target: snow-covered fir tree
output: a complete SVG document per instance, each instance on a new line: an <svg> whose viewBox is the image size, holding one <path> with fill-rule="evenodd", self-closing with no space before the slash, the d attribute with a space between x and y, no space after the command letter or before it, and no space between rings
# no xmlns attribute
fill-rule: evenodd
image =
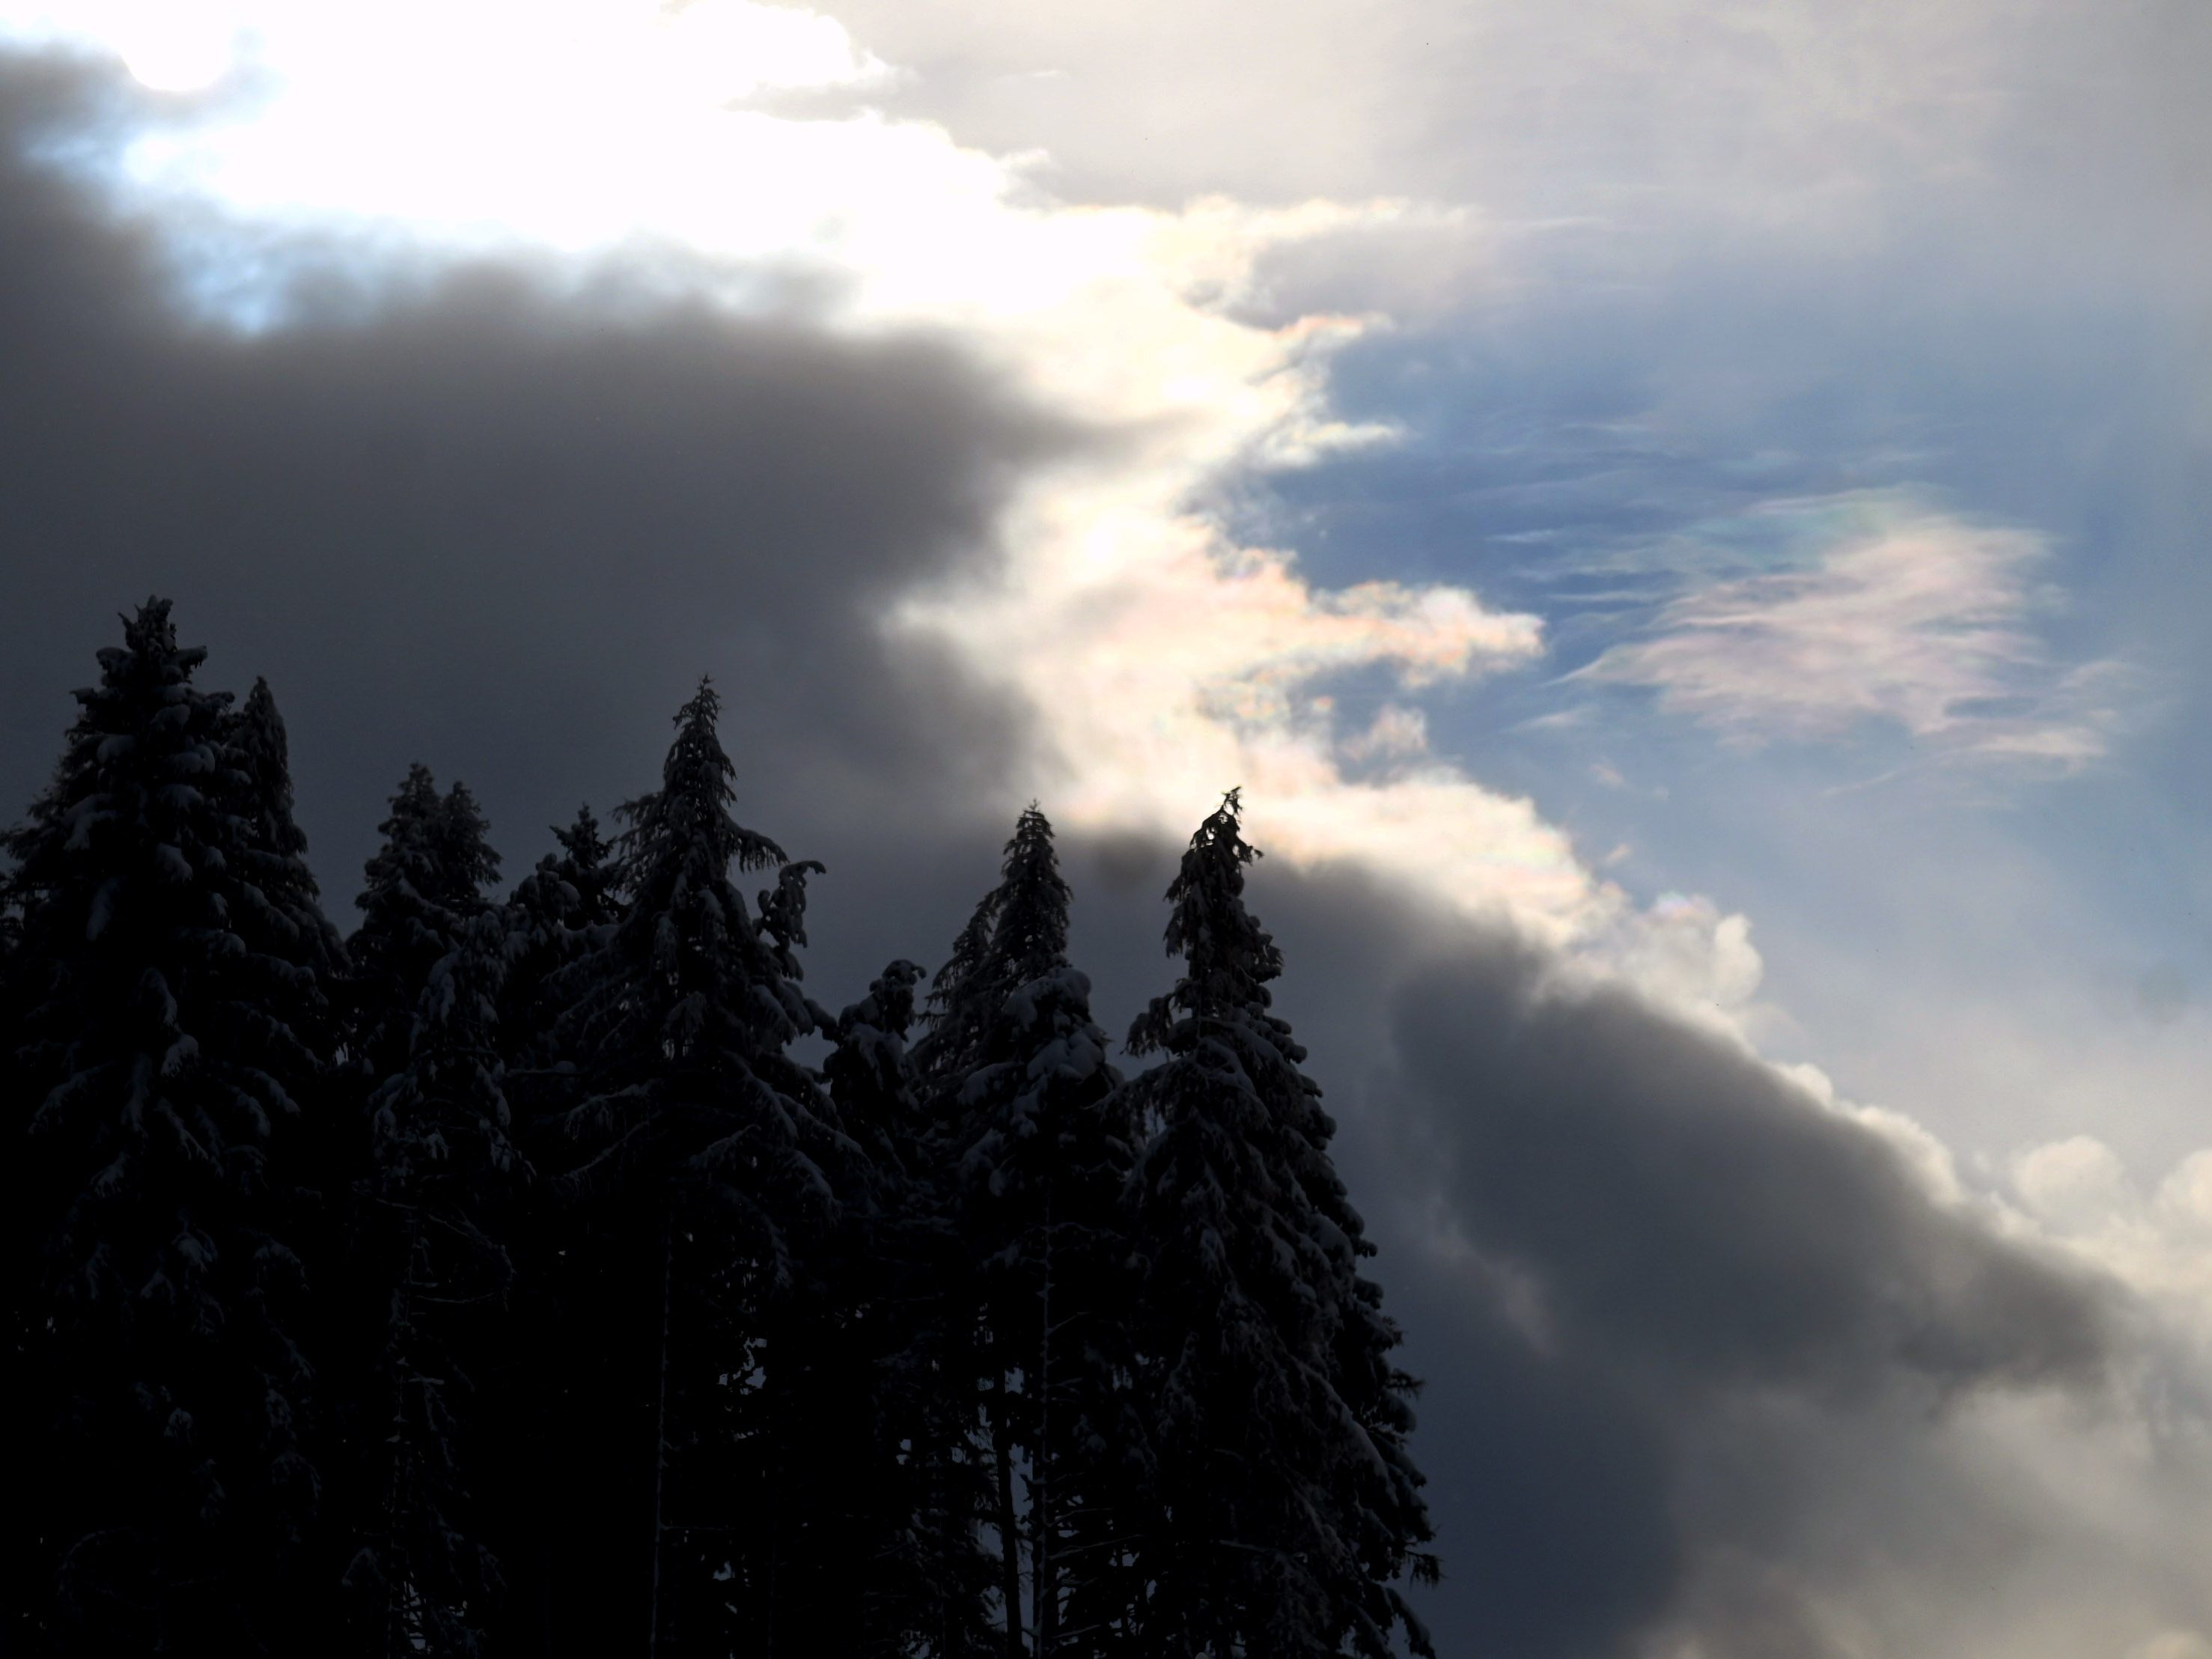
<svg viewBox="0 0 2212 1659"><path fill-rule="evenodd" d="M433 967L418 1001L407 1064L380 1085L370 1099L371 1170L362 1183L356 1247L373 1279L384 1322L375 1359L375 1466L356 1522L362 1538L344 1576L371 1652L388 1656L472 1656L483 1650L483 1627L501 1584L477 1511L476 1450L483 1437L478 1376L500 1350L514 1265L503 1236L528 1171L513 1140L496 1026L507 935L500 918L487 912L459 924L453 948Z"/></svg>
<svg viewBox="0 0 2212 1659"><path fill-rule="evenodd" d="M287 729L265 679L258 676L228 733L245 778L246 854L240 873L248 908L240 925L268 940L270 956L294 964L299 1002L317 1011L316 1051L325 1054L336 1044L331 994L344 974L345 956L339 933L321 908L319 889L307 859L307 838L296 823Z"/></svg>
<svg viewBox="0 0 2212 1659"><path fill-rule="evenodd" d="M509 939L507 970L501 992L501 1029L510 1060L522 1066L548 1065L557 1059L550 1028L560 1006L562 973L602 939L599 933L619 917L622 908L611 845L602 836L598 821L586 804L568 826L553 828L561 851L544 854L533 870L515 884L505 907Z"/></svg>
<svg viewBox="0 0 2212 1659"><path fill-rule="evenodd" d="M296 1339L304 1269L285 1226L298 1212L271 1143L319 1072L308 1027L317 1000L312 890L283 860L299 848L259 820L285 793L280 752L241 738L228 696L194 684L204 651L179 646L167 600L151 599L125 621L124 644L100 651L99 683L83 691L55 778L7 842L22 941L10 988L18 1001L15 1079L26 1115L19 1189L40 1253L16 1407L24 1413L13 1479L36 1600L26 1646L79 1653L247 1654L298 1650L289 1581L318 1498L318 1475L301 1441L311 1367Z"/></svg>
<svg viewBox="0 0 2212 1659"><path fill-rule="evenodd" d="M930 1120L909 1045L921 969L903 958L888 964L861 1000L842 1010L824 1073L842 1128L861 1146L874 1191L867 1206L848 1206L836 1245L841 1298L856 1307L844 1369L867 1385L868 1396L825 1447L824 1483L861 1521L845 1528L858 1544L836 1565L862 1607L866 1652L976 1659L1003 1653L1003 1641L988 1618L995 1569L977 1534L988 1491L974 1442L973 1370L969 1344L953 1340L959 1272L957 1224L939 1176L946 1147Z"/></svg>
<svg viewBox="0 0 2212 1659"><path fill-rule="evenodd" d="M1087 1651L1095 1632L1068 1630L1070 1598L1090 1604L1114 1554L1100 1547L1127 1441L1130 1360L1128 1249L1119 1200L1133 1159L1133 1127L1103 1030L1091 1018L1089 980L1066 960L1069 890L1059 871L1050 823L1034 805L1023 812L1006 849L1000 883L977 908L939 981L937 1015L925 1050L948 1149L943 1168L966 1262L965 1289L983 1378L1007 1647L1042 1656ZM1015 1503L1018 1468L1026 1502Z"/></svg>
<svg viewBox="0 0 2212 1659"><path fill-rule="evenodd" d="M580 967L558 1032L582 1080L582 1097L558 1120L575 1151L568 1176L592 1212L573 1243L605 1292L577 1283L577 1297L636 1346L611 1347L592 1409L644 1416L651 1429L640 1458L617 1454L594 1474L606 1514L623 1511L625 1540L648 1534L629 1630L649 1631L653 1643L706 1640L744 1624L757 1649L773 1640L783 1487L805 1475L775 1433L772 1397L791 1368L775 1369L763 1336L780 1304L805 1280L810 1248L836 1215L835 1166L857 1152L838 1131L819 1082L787 1049L793 1040L829 1023L798 985L794 951L802 937L803 874L774 842L732 817L734 769L717 735L720 699L706 682L679 712L659 790L625 805L619 854L628 878L628 912ZM734 882L733 870L780 870L758 918Z"/></svg>
<svg viewBox="0 0 2212 1659"><path fill-rule="evenodd" d="M1159 1063L1124 1082L1068 952L1070 898L1045 815L1029 808L915 1021L923 971L897 960L833 1021L801 987L812 864L741 825L711 684L681 708L658 789L625 805L613 845L586 809L504 902L477 802L415 767L392 798L349 943L325 919L295 812L286 731L265 684L239 704L200 686L159 599L132 615L81 703L54 780L3 844L15 866L0 883L0 1204L8 1212L7 1337L20 1442L9 1471L28 1534L0 1565L0 1648L33 1655L817 1655L870 1659L1374 1659L1430 1647L1400 1591L1433 1572L1405 1376L1303 1052L1269 1002L1282 957L1243 902L1249 861L1234 793L1197 832L1168 896L1181 979L1135 1023L1129 1047Z"/></svg>
<svg viewBox="0 0 2212 1659"><path fill-rule="evenodd" d="M488 825L470 790L458 781L441 797L429 769L416 763L391 799L389 817L378 827L385 841L365 866L365 886L357 901L363 920L348 944L354 973L349 1046L355 1063L372 1088L407 1065L417 1006L433 967L452 951L461 924L490 908L488 889L497 881L501 860L487 841Z"/></svg>
<svg viewBox="0 0 2212 1659"><path fill-rule="evenodd" d="M780 847L730 817L734 769L717 735L720 696L705 681L679 712L659 790L624 805L621 856L629 878L629 911L595 953L562 1021L563 1038L590 1079L589 1092L568 1113L566 1127L586 1155L574 1177L641 1176L654 1190L679 1196L708 1193L740 1220L750 1248L771 1277L781 1270L793 1214L824 1209L832 1197L820 1156L835 1140L814 1076L787 1052L793 1041L828 1021L799 987L791 955L798 919L791 880L764 896L771 927L758 921L732 879L732 869L796 871Z"/></svg>
<svg viewBox="0 0 2212 1659"><path fill-rule="evenodd" d="M1131 1185L1145 1274L1146 1390L1154 1474L1139 1553L1144 1650L1218 1658L1322 1659L1346 1653L1382 1659L1400 1627L1413 1652L1430 1653L1429 1638L1397 1588L1403 1575L1434 1576L1421 1477L1407 1452L1413 1383L1389 1359L1401 1338L1359 1262L1374 1251L1328 1155L1334 1128L1287 1024L1271 1012L1268 984L1281 974L1281 952L1243 902L1245 868L1258 854L1242 837L1237 791L1197 830L1169 891L1168 950L1184 957L1182 977L1134 1023L1130 1048L1165 1056L1130 1090L1155 1129Z"/></svg>

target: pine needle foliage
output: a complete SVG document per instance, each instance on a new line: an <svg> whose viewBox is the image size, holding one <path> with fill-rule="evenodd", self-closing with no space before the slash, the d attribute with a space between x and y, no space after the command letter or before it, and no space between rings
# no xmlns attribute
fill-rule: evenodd
<svg viewBox="0 0 2212 1659"><path fill-rule="evenodd" d="M39 1424L24 1445L22 1512L35 1520L31 1547L52 1594L44 1636L59 1652L257 1653L283 1644L282 1601L267 1576L296 1557L321 1486L302 1436L313 1370L296 1339L306 1273L285 1225L298 1212L271 1148L322 1071L309 1034L320 993L299 933L319 944L324 934L297 883L288 901L252 885L283 846L266 840L254 771L269 757L242 748L228 696L194 684L204 651L179 645L167 601L152 599L125 621L123 644L100 651L99 683L83 690L54 780L5 843L16 865L9 894L21 917L16 1076L28 1109L22 1182L41 1248L25 1368Z"/></svg>
<svg viewBox="0 0 2212 1659"><path fill-rule="evenodd" d="M1389 1359L1401 1338L1359 1264L1374 1251L1328 1155L1334 1129L1287 1024L1270 1011L1269 984L1282 974L1282 953L1243 901L1246 869L1260 854L1242 837L1239 795L1233 790L1194 835L1169 892L1168 950L1183 957L1182 976L1133 1024L1131 1050L1164 1056L1131 1090L1153 1130L1131 1182L1136 1246L1143 1260L1147 1410L1156 1474L1141 1559L1146 1641L1153 1652L1313 1659L1345 1653L1383 1659L1399 1627L1419 1655L1431 1644L1398 1587L1401 1576L1434 1577L1421 1477L1406 1450L1414 1383Z"/></svg>

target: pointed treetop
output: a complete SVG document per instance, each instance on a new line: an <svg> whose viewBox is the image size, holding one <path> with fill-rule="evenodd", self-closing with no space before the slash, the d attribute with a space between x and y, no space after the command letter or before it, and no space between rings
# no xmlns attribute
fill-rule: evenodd
<svg viewBox="0 0 2212 1659"><path fill-rule="evenodd" d="M467 786L458 779L451 785L439 811L439 840L449 889L445 901L459 913L474 915L487 907L483 890L498 883L501 857L488 842L489 822Z"/></svg>
<svg viewBox="0 0 2212 1659"><path fill-rule="evenodd" d="M1164 936L1168 954L1184 957L1186 971L1173 993L1156 1002L1133 1025L1129 1045L1134 1052L1146 1052L1164 1040L1174 1012L1209 1017L1236 1007L1266 1007L1271 1000L1265 985L1282 973L1282 954L1269 934L1243 906L1244 867L1263 855L1242 836L1240 789L1231 789L1195 832L1166 894L1171 909Z"/></svg>
<svg viewBox="0 0 2212 1659"><path fill-rule="evenodd" d="M259 677L232 722L229 735L249 786L251 808L256 829L271 853L295 856L304 852L307 840L293 821L294 790L289 768L289 742L285 725L265 679Z"/></svg>
<svg viewBox="0 0 2212 1659"><path fill-rule="evenodd" d="M601 835L599 824L587 803L582 803L572 823L567 827L554 826L551 830L564 852L566 862L579 868L597 868L605 863L611 846Z"/></svg>
<svg viewBox="0 0 2212 1659"><path fill-rule="evenodd" d="M569 927L587 927L614 920L621 909L617 894L621 873L612 857L614 848L601 832L598 821L587 804L580 805L572 823L566 828L556 826L552 830L562 850L557 855L548 854L538 867L563 884L573 897L564 902L562 910Z"/></svg>
<svg viewBox="0 0 2212 1659"><path fill-rule="evenodd" d="M673 718L678 732L664 763L661 790L624 804L618 811L630 824L623 841L633 879L641 878L639 866L679 854L686 858L702 853L718 875L733 861L745 871L787 863L787 857L775 841L736 823L727 810L735 799L734 767L718 735L720 701L709 677L702 676L696 690Z"/></svg>
<svg viewBox="0 0 2212 1659"><path fill-rule="evenodd" d="M497 881L501 858L484 841L489 824L467 786L457 781L441 798L428 767L415 762L390 801L389 817L378 826L385 842L364 867L368 885L357 902L372 920L396 901L453 917L474 915L486 907L483 890Z"/></svg>
<svg viewBox="0 0 2212 1659"><path fill-rule="evenodd" d="M1024 810L1003 852L1000 883L981 900L932 983L930 1032L916 1052L923 1070L941 1079L963 1073L979 1056L985 1032L1014 989L1065 966L1071 892L1059 872L1051 823L1034 801Z"/></svg>
<svg viewBox="0 0 2212 1659"><path fill-rule="evenodd" d="M1023 811L1006 849L992 939L993 951L1016 984L1046 974L1066 961L1070 889L1059 872L1052 825L1033 800Z"/></svg>
<svg viewBox="0 0 2212 1659"><path fill-rule="evenodd" d="M280 773L289 769L289 741L286 728L266 679L258 675L241 708L238 732L239 741L258 763L266 763ZM287 806L290 805L288 777L286 781Z"/></svg>
<svg viewBox="0 0 2212 1659"><path fill-rule="evenodd" d="M239 809L248 830L241 868L249 878L239 924L272 941L282 955L321 970L333 969L342 963L345 954L336 929L320 908L319 885L306 858L308 840L294 817L295 793L289 763L289 743L285 725L266 680L258 677L244 703L228 723L227 734L243 785Z"/></svg>

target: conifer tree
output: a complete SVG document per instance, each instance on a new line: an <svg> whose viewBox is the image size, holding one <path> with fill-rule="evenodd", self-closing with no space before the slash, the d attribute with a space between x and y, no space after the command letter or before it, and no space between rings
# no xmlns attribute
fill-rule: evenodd
<svg viewBox="0 0 2212 1659"><path fill-rule="evenodd" d="M578 1152L569 1180L589 1195L594 1218L577 1244L629 1310L651 1310L649 1323L603 1302L599 1314L654 1362L641 1375L615 1359L605 1382L605 1409L629 1414L643 1399L650 1432L644 1460L602 1470L606 1508L647 1520L647 1547L623 1546L647 1567L633 1625L658 1649L665 1632L708 1633L740 1619L753 1625L756 1648L773 1641L778 1482L790 1472L773 1432L763 1431L763 1333L771 1309L802 1281L808 1247L834 1213L833 1166L848 1152L815 1077L787 1050L794 1039L829 1023L795 980L805 876L772 842L732 818L733 767L716 733L720 700L706 682L679 712L659 790L624 805L620 853L629 886L629 910L577 973L577 995L559 1024L586 1091L560 1121ZM758 920L732 879L732 869L780 868Z"/></svg>
<svg viewBox="0 0 2212 1659"><path fill-rule="evenodd" d="M581 1304L571 1307L562 1284L579 1222L544 1181L531 1181L504 1194L499 1241L511 1260L514 1288L498 1322L499 1342L470 1368L477 1395L495 1403L471 1425L472 1510L483 1540L501 1566L505 1641L519 1651L553 1651L559 1547L550 1521L570 1481L544 1450L578 1431L577 1385L591 1370L575 1364ZM551 830L559 846L518 883L500 911L506 940L496 1024L514 1138L525 1158L556 1169L574 1149L548 1122L574 1103L575 1078L556 1029L570 981L621 913L619 872L595 817L583 805L569 825Z"/></svg>
<svg viewBox="0 0 2212 1659"><path fill-rule="evenodd" d="M943 1139L933 1132L908 1043L921 969L903 958L888 965L862 1000L842 1011L824 1074L842 1128L860 1145L874 1189L866 1206L847 1205L836 1253L840 1296L858 1315L847 1328L860 1339L843 1358L848 1371L870 1386L849 1422L823 1447L822 1486L836 1493L850 1547L838 1565L848 1584L858 1582L862 1626L855 1653L927 1653L933 1659L979 1659L1003 1650L986 1613L994 1572L976 1534L985 1498L981 1464L973 1454L973 1374L966 1345L952 1340L958 1234L942 1182Z"/></svg>
<svg viewBox="0 0 2212 1659"><path fill-rule="evenodd" d="M205 652L179 646L167 601L152 599L125 621L124 645L101 651L100 683L83 691L55 779L7 842L23 944L11 988L20 999L16 1075L30 1113L21 1188L41 1254L21 1373L38 1425L22 1438L18 1496L43 1593L39 1642L61 1652L238 1655L292 1649L284 1585L318 1499L318 1475L300 1440L310 1366L296 1340L303 1268L284 1224L297 1213L271 1143L318 1070L312 1042L301 1033L317 988L271 922L290 900L300 928L317 933L295 871L257 893L252 880L289 838L256 824L272 805L275 757L241 740L227 696L193 684Z"/></svg>
<svg viewBox="0 0 2212 1659"><path fill-rule="evenodd" d="M827 1018L798 987L790 953L797 920L790 896L798 870L774 842L730 817L734 769L716 735L720 699L704 681L677 716L678 735L664 766L662 789L623 805L623 860L629 878L629 908L595 957L578 998L562 1016L564 1032L592 1079L592 1092L568 1113L568 1127L587 1155L579 1176L639 1175L664 1194L708 1192L738 1217L765 1268L780 1271L793 1199L820 1207L831 1194L817 1156L831 1139L815 1079L786 1049ZM745 871L774 865L787 877L765 908L782 933L757 921L729 874L732 866Z"/></svg>
<svg viewBox="0 0 2212 1659"><path fill-rule="evenodd" d="M29 1121L33 1097L21 1061L24 1045L20 1012L28 995L28 963L21 947L21 915L12 884L0 877L0 1246L8 1251L4 1267L6 1368L0 1375L16 1397L19 1419L35 1430L44 1425L40 1403L33 1386L34 1322L44 1321L40 1234L31 1187ZM43 1638L48 1601L43 1549L26 1547L19 1540L18 1547L0 1555L0 1651L32 1654L48 1648Z"/></svg>
<svg viewBox="0 0 2212 1659"><path fill-rule="evenodd" d="M307 861L307 839L295 820L288 732L267 682L258 678L229 727L245 777L246 850L239 866L244 903L235 915L240 932L281 967L287 1025L313 1054L315 1084L306 1109L276 1123L270 1158L286 1170L280 1189L292 1207L284 1231L306 1264L314 1293L295 1322L301 1346L317 1359L316 1410L305 1431L321 1478L319 1521L300 1577L301 1626L333 1639L337 1621L331 1589L345 1556L346 1414L352 1356L361 1337L353 1320L351 1185L360 1175L359 1088L338 1066L350 967L338 932L321 910L319 888Z"/></svg>
<svg viewBox="0 0 2212 1659"><path fill-rule="evenodd" d="M318 1010L315 1048L320 1057L335 1047L330 994L343 975L345 957L340 935L321 909L319 889L307 860L307 838L295 821L288 732L265 678L257 678L229 732L246 781L246 853L240 872L250 909L241 921L270 940L271 956L294 965L299 1000Z"/></svg>
<svg viewBox="0 0 2212 1659"><path fill-rule="evenodd" d="M1281 951L1243 903L1245 866L1259 855L1242 837L1235 790L1196 832L1169 893L1168 950L1185 957L1182 979L1135 1021L1130 1048L1165 1056L1131 1089L1155 1129L1131 1185L1146 1276L1148 1409L1156 1475L1139 1559L1145 1647L1180 1655L1313 1659L1346 1653L1382 1659L1401 1626L1413 1652L1431 1653L1428 1638L1396 1587L1401 1574L1434 1577L1421 1478L1406 1450L1414 1383L1389 1359L1401 1338L1359 1262L1374 1251L1328 1155L1334 1128L1287 1024L1270 1012L1268 984L1281 974Z"/></svg>
<svg viewBox="0 0 2212 1659"><path fill-rule="evenodd" d="M555 1060L551 1026L560 1007L559 975L596 943L600 931L621 915L617 872L611 860L611 848L586 804L569 826L553 828L562 850L544 855L533 871L517 883L506 904L509 962L501 993L501 1028L510 1059L525 1066L544 1065Z"/></svg>
<svg viewBox="0 0 2212 1659"><path fill-rule="evenodd" d="M612 846L602 836L599 825L587 804L583 804L570 825L552 830L562 848L551 871L574 896L571 925L585 931L616 921L622 913L623 904L618 891L619 876L611 861Z"/></svg>
<svg viewBox="0 0 2212 1659"><path fill-rule="evenodd" d="M979 906L939 982L939 1006L923 1059L934 1069L950 1150L945 1164L969 1270L967 1286L989 1389L988 1414L1008 1652L1070 1653L1064 1614L1109 1562L1107 1551L1072 1547L1102 1535L1128 1401L1127 1255L1119 1197L1133 1159L1133 1127L1106 1052L1109 1041L1089 1014L1089 981L1066 960L1069 889L1059 872L1049 820L1033 805L1023 812L1006 850L1000 884ZM1012 1486L1018 1462L1028 1500L1018 1513Z"/></svg>
<svg viewBox="0 0 2212 1659"><path fill-rule="evenodd" d="M357 902L364 920L349 944L355 975L349 1048L356 1066L372 1088L407 1065L418 1001L433 968L453 950L460 925L489 907L485 889L496 881L501 860L486 840L487 824L471 792L458 781L442 798L428 768L416 763L391 801L390 815L379 827L385 842L365 866L366 885Z"/></svg>
<svg viewBox="0 0 2212 1659"><path fill-rule="evenodd" d="M485 1541L474 1495L484 1403L476 1389L482 1361L498 1351L514 1267L503 1235L526 1169L513 1142L495 1023L507 934L499 918L486 913L459 924L454 947L433 967L417 1006L408 1064L379 1086L371 1099L371 1172L363 1184L360 1248L370 1261L384 1321L374 1369L381 1395L374 1484L362 1521L364 1536L344 1577L358 1599L373 1651L386 1655L471 1656L482 1650L484 1622L501 1583L497 1563Z"/></svg>

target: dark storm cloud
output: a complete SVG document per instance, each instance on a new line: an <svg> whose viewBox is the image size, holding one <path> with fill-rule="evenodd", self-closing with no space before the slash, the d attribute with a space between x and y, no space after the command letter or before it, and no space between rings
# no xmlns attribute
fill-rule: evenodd
<svg viewBox="0 0 2212 1659"><path fill-rule="evenodd" d="M1990 1584L2033 1560L2088 1564L2118 1584L2136 1570L1955 1428L1987 1396L2060 1394L2102 1412L2117 1357L2130 1352L2125 1294L1930 1197L1895 1142L1818 1103L1773 1067L1620 988L1565 989L1556 958L1505 929L1447 919L1390 883L1346 866L1306 873L1270 859L1255 873L1254 903L1288 957L1277 1005L1293 1022L1341 1126L1337 1158L1382 1249L1376 1266L1424 1389L1415 1449L1425 1473L1447 1577L1419 1602L1447 1659L1623 1659L1690 1632L1711 1659L1830 1659L1820 1603L1838 1595L1900 1622L1948 1616L1949 1589L1895 1610L1856 1576L1862 1547L1942 1565L1964 1584ZM1177 850L1135 840L1062 837L1078 902L1074 949L1110 1024L1161 986L1160 894Z"/></svg>
<svg viewBox="0 0 2212 1659"><path fill-rule="evenodd" d="M2101 1347L2094 1304L2082 1287L1966 1219L1933 1206L1895 1147L1856 1121L1818 1109L1771 1066L1647 1006L1625 988L1543 995L1534 957L1493 945L1466 948L1431 964L1392 1008L1398 1069L1392 1083L1425 1135L1425 1160L1481 1249L1534 1273L1541 1290L1540 1324L1568 1344L1598 1340L1663 1385L1779 1385L1851 1393L1905 1370L1939 1387L2076 1379L2093 1369ZM1570 1211L1550 1196L1571 1187L1577 1200Z"/></svg>
<svg viewBox="0 0 2212 1659"><path fill-rule="evenodd" d="M524 270L483 266L379 295L360 287L316 319L247 336L188 321L172 304L162 245L149 228L112 222L57 173L24 160L115 115L124 94L88 74L16 60L0 78L0 781L15 811L40 781L116 610L156 591L174 596L186 633L210 645L210 680L240 687L266 673L287 712L318 868L342 906L389 790L411 757L471 781L515 873L550 842L541 827L587 795L603 809L651 783L670 712L703 670L723 685L746 813L793 847L833 860L854 839L877 843L887 812L914 838L1019 756L1020 713L970 688L948 659L884 639L875 621L890 595L991 556L993 513L1019 468L1070 440L944 343L839 340L799 321L739 321L696 305L562 301Z"/></svg>
<svg viewBox="0 0 2212 1659"><path fill-rule="evenodd" d="M1907 1555L1923 1547L2017 1564L2050 1523L1954 1441L1947 1425L1968 1401L1990 1392L2060 1390L2096 1401L2123 1342L2120 1293L1931 1198L1893 1141L1817 1104L1772 1067L1620 988L1563 989L1548 956L1503 930L1437 921L1378 882L1343 871L1307 876L1263 865L1257 902L1290 956L1283 996L1343 1126L1340 1158L1384 1249L1378 1266L1426 1387L1416 1447L1427 1470L1448 1577L1431 1606L1444 1654L1571 1659L1637 1652L1655 1629L1687 1626L1725 1659L1826 1654L1808 1598L1850 1572L1822 1534L1854 1516Z"/></svg>

